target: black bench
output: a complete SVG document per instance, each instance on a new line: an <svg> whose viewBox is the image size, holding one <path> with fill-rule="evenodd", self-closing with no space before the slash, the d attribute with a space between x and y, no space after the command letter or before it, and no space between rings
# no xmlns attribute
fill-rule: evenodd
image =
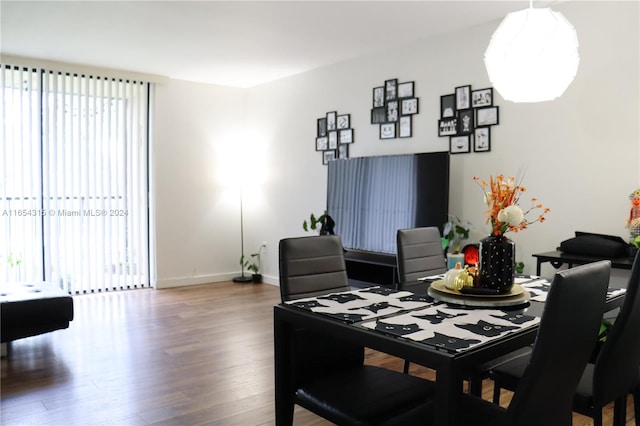
<svg viewBox="0 0 640 426"><path fill-rule="evenodd" d="M0 285L0 341L3 345L3 351L6 342L37 335L60 329L68 328L74 316L73 300L71 296L56 286L46 283L11 283Z"/></svg>

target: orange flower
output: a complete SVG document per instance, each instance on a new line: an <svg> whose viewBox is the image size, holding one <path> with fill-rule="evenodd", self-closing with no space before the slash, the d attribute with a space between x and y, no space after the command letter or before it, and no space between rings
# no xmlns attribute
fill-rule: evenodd
<svg viewBox="0 0 640 426"><path fill-rule="evenodd" d="M505 178L503 174L495 176L490 176L489 183L477 177L472 178L485 192L485 201L488 207L486 223L491 223L492 231L493 235L502 235L509 231L516 232L526 229L532 223L545 221L545 216L551 210L543 207L541 203L536 203L537 197L530 198L531 206L525 211L518 205L521 194L526 191L526 187L522 186L516 178L512 177ZM538 209L543 209L542 213L534 220L528 220L527 215Z"/></svg>

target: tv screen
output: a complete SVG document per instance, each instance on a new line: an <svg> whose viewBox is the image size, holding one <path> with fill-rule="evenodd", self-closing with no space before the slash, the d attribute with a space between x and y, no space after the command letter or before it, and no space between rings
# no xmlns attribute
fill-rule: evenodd
<svg viewBox="0 0 640 426"><path fill-rule="evenodd" d="M360 157L330 161L328 167L327 212L335 221L335 233L340 236L346 249L396 254L396 234L398 229L402 229L427 226L437 226L441 230L447 220L449 192L449 152L444 152L427 153L386 156Z"/></svg>

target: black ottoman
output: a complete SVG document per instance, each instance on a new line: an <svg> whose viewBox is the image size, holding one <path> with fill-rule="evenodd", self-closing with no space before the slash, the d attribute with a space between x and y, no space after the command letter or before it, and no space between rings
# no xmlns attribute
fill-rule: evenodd
<svg viewBox="0 0 640 426"><path fill-rule="evenodd" d="M0 342L3 343L60 329L68 328L74 316L73 300L71 296L56 286L46 283L32 283L20 284L0 284Z"/></svg>

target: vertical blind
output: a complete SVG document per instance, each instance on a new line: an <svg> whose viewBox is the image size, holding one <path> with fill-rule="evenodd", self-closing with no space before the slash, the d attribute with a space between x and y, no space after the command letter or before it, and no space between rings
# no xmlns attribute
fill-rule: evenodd
<svg viewBox="0 0 640 426"><path fill-rule="evenodd" d="M72 294L150 286L148 251L148 123L149 83L65 73L57 70L25 69L20 67L3 65L0 77L2 130L0 149L3 159L0 172L0 193L2 221L0 228L0 280L21 282L44 280L57 283Z"/></svg>

